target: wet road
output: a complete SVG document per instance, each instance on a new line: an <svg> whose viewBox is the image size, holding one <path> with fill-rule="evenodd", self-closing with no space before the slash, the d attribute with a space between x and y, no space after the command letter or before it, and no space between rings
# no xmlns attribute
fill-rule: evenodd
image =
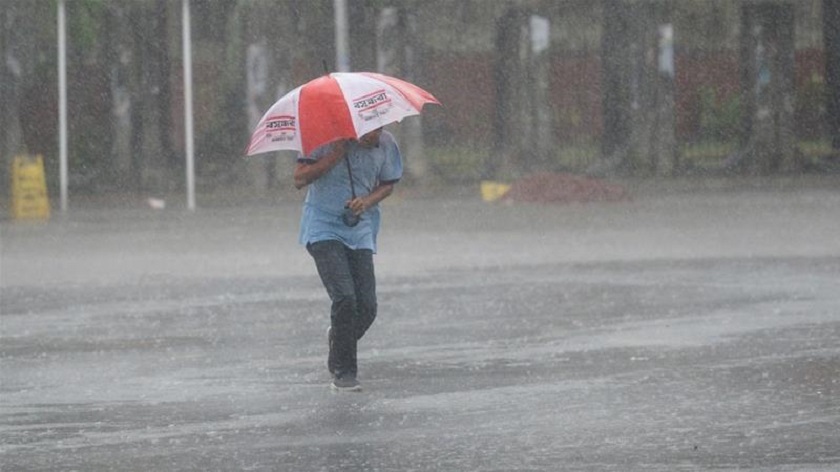
<svg viewBox="0 0 840 472"><path fill-rule="evenodd" d="M46 225L2 222L2 288L0 304L0 470L364 470L377 471L729 470L840 471L840 189L760 190L639 195L632 202L565 206L491 205L470 199L396 197L386 205L377 264L381 316L362 343L360 357L361 394L337 394L329 391L325 360L328 303L307 254L296 244L297 202L230 208L203 208L195 212L81 208Z"/></svg>

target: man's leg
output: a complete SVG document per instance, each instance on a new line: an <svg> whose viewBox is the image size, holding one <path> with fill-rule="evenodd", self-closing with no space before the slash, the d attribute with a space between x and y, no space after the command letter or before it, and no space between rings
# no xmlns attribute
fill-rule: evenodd
<svg viewBox="0 0 840 472"><path fill-rule="evenodd" d="M377 306L376 285L373 260L373 253L369 250L353 250L347 249L351 274L354 284L357 307L357 319L355 328L356 340L361 339L373 323L377 315Z"/></svg>
<svg viewBox="0 0 840 472"><path fill-rule="evenodd" d="M318 273L327 292L332 302L331 313L331 323L333 339L333 354L335 369L334 375L339 378L348 374L355 376L357 371L356 358L357 339L356 334L357 304L354 285L345 245L338 241L320 241L306 246L315 261Z"/></svg>

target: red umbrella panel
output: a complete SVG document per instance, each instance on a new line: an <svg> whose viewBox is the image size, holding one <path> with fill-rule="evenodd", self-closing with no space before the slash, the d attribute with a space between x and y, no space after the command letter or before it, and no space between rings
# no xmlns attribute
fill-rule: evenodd
<svg viewBox="0 0 840 472"><path fill-rule="evenodd" d="M356 139L369 132L388 124L401 121L405 117L419 114L426 103L440 104L432 94L415 85L400 79L376 73L360 72L356 73L334 73L317 78L291 91L275 103L263 116L252 135L246 154L250 155L277 150L296 150L307 155L320 146L339 139Z"/></svg>

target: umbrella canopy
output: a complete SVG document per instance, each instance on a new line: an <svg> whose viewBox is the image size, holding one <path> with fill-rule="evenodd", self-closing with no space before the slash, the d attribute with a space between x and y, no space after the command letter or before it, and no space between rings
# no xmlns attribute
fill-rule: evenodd
<svg viewBox="0 0 840 472"><path fill-rule="evenodd" d="M433 95L419 87L403 80L377 73L359 72L355 73L332 73L313 80L291 91L275 103L263 116L252 135L245 155L249 155L278 150L296 150L307 155L320 146L339 139L356 139L369 132L388 124L401 121L404 117L419 114L425 103L440 104Z"/></svg>

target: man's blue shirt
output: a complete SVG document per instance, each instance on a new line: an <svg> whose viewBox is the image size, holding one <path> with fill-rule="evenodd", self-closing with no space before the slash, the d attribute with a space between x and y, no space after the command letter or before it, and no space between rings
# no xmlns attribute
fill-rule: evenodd
<svg viewBox="0 0 840 472"><path fill-rule="evenodd" d="M299 238L299 242L304 245L325 240L338 240L352 249L369 249L376 253L376 240L380 225L380 206L375 205L364 212L358 225L350 227L344 224L341 217L346 203L351 199L350 177L346 164L343 159L326 173L309 185L302 212ZM382 131L378 147L366 148L353 141L347 144L346 158L351 165L356 197L362 197L368 195L381 183L397 182L402 176L402 163L400 151L394 138L388 131ZM331 145L326 145L312 152L310 156L297 158L299 162L313 162L329 151Z"/></svg>

